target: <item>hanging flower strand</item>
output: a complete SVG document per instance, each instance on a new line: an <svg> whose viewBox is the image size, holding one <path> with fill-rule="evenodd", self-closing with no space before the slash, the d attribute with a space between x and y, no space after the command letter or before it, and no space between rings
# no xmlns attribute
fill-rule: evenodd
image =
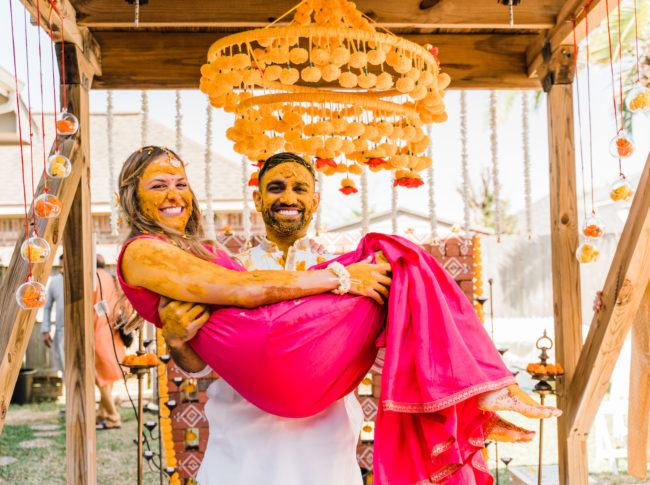
<svg viewBox="0 0 650 485"><path fill-rule="evenodd" d="M33 309L43 307L46 301L45 288L41 283L32 280L32 263L46 260L49 255L49 244L43 239L39 237L30 237L29 223L27 203L27 193L25 181L22 129L18 83L16 55L13 10L13 0L9 0L12 41L12 52L13 56L15 88L19 135L19 141L21 160L21 169L23 189L25 224L26 229L25 240L21 246L21 255L28 263L29 272L25 282L17 288L15 296L18 304L23 309Z"/></svg>
<svg viewBox="0 0 650 485"><path fill-rule="evenodd" d="M470 207L469 203L470 197L468 158L467 114L467 103L465 90L462 90L460 94L460 125L461 147L462 176L463 180L464 223L464 230L466 239L470 237Z"/></svg>
<svg viewBox="0 0 650 485"><path fill-rule="evenodd" d="M498 161L497 117L497 104L496 93L493 89L490 93L490 121L491 143L492 167L494 202L494 221L495 233L497 236L497 242L500 242L501 238L501 211L499 170Z"/></svg>
<svg viewBox="0 0 650 485"><path fill-rule="evenodd" d="M633 113L640 112L650 113L650 88L646 87L641 84L640 73L639 48L637 9L637 0L634 0L634 13L635 35L635 55L637 75L636 76L636 80L628 96L627 104L629 111Z"/></svg>
<svg viewBox="0 0 650 485"><path fill-rule="evenodd" d="M206 135L204 159L205 167L205 181L206 205L206 211L205 218L207 222L207 235L209 239L215 239L216 235L214 220L212 185L212 169L211 165L212 157L211 147L212 141L212 106L207 102L206 111Z"/></svg>
<svg viewBox="0 0 650 485"><path fill-rule="evenodd" d="M523 147L524 169L525 210L526 214L526 228L529 240L532 240L532 206L531 183L531 179L530 175L531 169L530 144L529 108L529 97L527 91L522 91L522 125ZM576 76L576 86L577 84L577 74Z"/></svg>

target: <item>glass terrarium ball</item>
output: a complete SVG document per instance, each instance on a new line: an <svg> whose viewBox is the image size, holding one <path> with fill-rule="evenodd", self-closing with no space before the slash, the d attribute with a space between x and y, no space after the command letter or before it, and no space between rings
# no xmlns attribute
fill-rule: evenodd
<svg viewBox="0 0 650 485"><path fill-rule="evenodd" d="M595 245L591 242L585 242L580 245L576 251L576 256L579 262L584 264L589 263L596 262L599 257L599 252Z"/></svg>
<svg viewBox="0 0 650 485"><path fill-rule="evenodd" d="M60 213L62 208L62 204L59 198L48 193L44 193L37 197L34 202L34 211L37 216L43 218L52 218L57 217Z"/></svg>
<svg viewBox="0 0 650 485"><path fill-rule="evenodd" d="M643 112L650 113L650 88L637 84L631 89L631 90L627 98L627 105L630 112Z"/></svg>
<svg viewBox="0 0 650 485"><path fill-rule="evenodd" d="M611 155L616 158L625 158L629 157L634 153L635 147L634 142L630 134L624 131L622 131L614 137L610 142L609 146L609 150Z"/></svg>
<svg viewBox="0 0 650 485"><path fill-rule="evenodd" d="M75 135L77 132L79 124L77 119L74 115L64 110L60 113L56 123L57 131L58 136L68 136Z"/></svg>
<svg viewBox="0 0 650 485"><path fill-rule="evenodd" d="M634 194L634 190L632 189L631 185L628 180L623 177L619 177L610 187L610 198L614 201L627 201L631 199Z"/></svg>
<svg viewBox="0 0 650 485"><path fill-rule="evenodd" d="M48 158L46 166L46 171L48 175L53 178L65 178L70 174L71 170L71 163L69 159L65 156L58 153L55 153Z"/></svg>
<svg viewBox="0 0 650 485"><path fill-rule="evenodd" d="M45 286L40 283L33 281L29 281L22 284L16 291L16 297L18 305L23 309L33 309L43 307L46 302L46 291Z"/></svg>
<svg viewBox="0 0 650 485"><path fill-rule="evenodd" d="M24 260L33 263L38 263L46 260L50 253L50 247L48 242L44 239L38 236L33 236L22 243L21 248L21 255Z"/></svg>
<svg viewBox="0 0 650 485"><path fill-rule="evenodd" d="M595 239L600 238L603 236L605 228L604 222L594 213L585 220L582 230L584 236L590 238Z"/></svg>

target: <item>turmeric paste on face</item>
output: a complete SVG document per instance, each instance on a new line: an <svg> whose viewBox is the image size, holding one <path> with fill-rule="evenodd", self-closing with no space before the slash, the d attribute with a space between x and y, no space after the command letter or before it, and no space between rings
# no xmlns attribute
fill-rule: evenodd
<svg viewBox="0 0 650 485"><path fill-rule="evenodd" d="M138 185L138 199L140 208L144 214L151 219L178 231L183 233L193 210L192 196L182 163L173 163L169 157L164 156L150 163L144 171Z"/></svg>

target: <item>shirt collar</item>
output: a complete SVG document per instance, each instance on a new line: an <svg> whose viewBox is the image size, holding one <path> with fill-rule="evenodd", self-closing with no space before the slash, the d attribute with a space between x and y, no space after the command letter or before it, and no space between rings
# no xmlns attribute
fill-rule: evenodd
<svg viewBox="0 0 650 485"><path fill-rule="evenodd" d="M281 252L278 246L273 242L264 237L260 244L261 249L265 251L270 253ZM309 240L309 236L305 236L295 241L292 247L296 250L308 250L310 247Z"/></svg>

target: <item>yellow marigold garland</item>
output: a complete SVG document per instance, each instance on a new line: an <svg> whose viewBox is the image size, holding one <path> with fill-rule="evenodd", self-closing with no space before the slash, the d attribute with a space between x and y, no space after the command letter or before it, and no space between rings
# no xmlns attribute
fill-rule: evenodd
<svg viewBox="0 0 650 485"><path fill-rule="evenodd" d="M475 234L473 240L473 258L474 280L474 307L481 322L485 324L484 317L485 317L483 305L480 304L477 299L482 296L484 292L483 287L483 276L482 255L480 235Z"/></svg>
<svg viewBox="0 0 650 485"><path fill-rule="evenodd" d="M166 467L173 467L177 468L178 464L176 459L173 439L171 414L169 409L163 404L169 399L168 382L166 364L159 362L158 367L159 399L160 417L160 429L162 445L160 452L164 458ZM159 357L166 353L166 345L160 329L157 329L157 345ZM177 471L170 478L170 485L182 485Z"/></svg>

